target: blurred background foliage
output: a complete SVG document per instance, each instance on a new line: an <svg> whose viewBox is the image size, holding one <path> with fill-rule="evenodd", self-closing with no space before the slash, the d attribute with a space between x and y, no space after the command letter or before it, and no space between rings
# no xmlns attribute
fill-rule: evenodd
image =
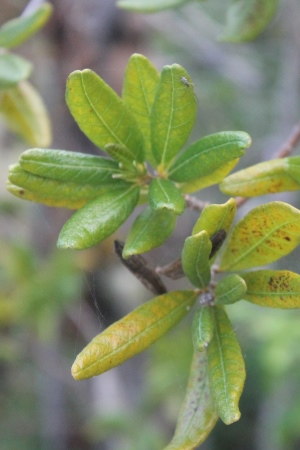
<svg viewBox="0 0 300 450"><path fill-rule="evenodd" d="M151 296L118 261L112 250L112 238L92 249L77 253L54 250L57 235L70 212L19 201L5 192L6 167L17 160L20 153L29 147L8 131L4 122L0 122L1 181L0 216L0 437L2 450L112 450L154 450L163 448L171 437L184 392L191 357L190 318L144 353L107 373L87 381L75 382L71 377L70 368L75 356L93 336ZM120 93L125 66L130 55L135 52L144 53L158 68L176 62L185 67L192 76L199 104L199 112L193 138L223 130L244 130L252 136L253 145L239 164L239 168L273 157L299 121L300 97L300 37L299 28L300 6L298 0L281 1L278 15L257 40L243 44L219 43L215 38L222 30L223 17L229 2L218 0L189 4L183 8L151 15L134 14L119 10L113 0L53 0L54 14L45 28L17 49L16 53L29 59L35 65L31 81L43 96L51 118L53 133L52 148L82 151L97 154L98 150L83 136L70 116L64 101L65 80L71 71L88 67L94 70ZM204 450L291 450L300 448L300 373L299 352L300 332L298 311L272 311L242 302L228 308L245 356L248 376L241 403L242 419L229 427L219 423L208 440L200 447ZM183 241L198 217L194 211L180 218L176 231L163 250L157 249L146 256L153 265L166 263L179 256ZM27 4L26 0L1 0L0 24L19 15ZM299 272L299 251L280 261L279 267ZM228 199L214 187L201 192L201 199L218 203ZM259 202L273 200L275 196L266 196L262 199L251 199L238 212L242 215ZM300 208L299 195L294 193L277 195L276 199L287 201ZM130 225L125 224L116 237L123 239ZM173 288L185 286L184 280L168 285Z"/></svg>

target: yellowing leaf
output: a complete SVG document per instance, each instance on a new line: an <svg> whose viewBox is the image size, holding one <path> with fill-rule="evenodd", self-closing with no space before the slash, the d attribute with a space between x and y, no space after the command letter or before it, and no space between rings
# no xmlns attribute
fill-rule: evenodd
<svg viewBox="0 0 300 450"><path fill-rule="evenodd" d="M250 211L234 228L228 244L225 250L220 263L220 270L225 271L242 270L271 263L288 254L298 246L300 242L300 214L299 210L283 202L270 202L270 203L259 206Z"/></svg>
<svg viewBox="0 0 300 450"><path fill-rule="evenodd" d="M120 364L144 350L163 335L171 328L177 324L188 312L195 301L196 297L196 292L189 290L184 291L176 291L156 297L136 309L123 318L106 329L105 331L94 338L77 357L72 367L72 375L77 380L88 378L98 375Z"/></svg>
<svg viewBox="0 0 300 450"><path fill-rule="evenodd" d="M240 419L240 412L238 406L239 400L243 389L245 378L245 366L240 347L231 324L223 307L221 306L214 306L215 325L214 336L208 347L208 358L209 374L211 393L217 412L224 423L228 425Z"/></svg>
<svg viewBox="0 0 300 450"><path fill-rule="evenodd" d="M209 205L203 208L202 212L193 229L192 234L196 234L205 229L210 237L214 234L219 230L224 230L227 234L235 217L236 209L236 202L233 198L228 200L225 204L218 205L214 204Z"/></svg>
<svg viewBox="0 0 300 450"><path fill-rule="evenodd" d="M264 307L268 307L286 309L300 308L300 275L286 270L260 270L241 275L247 285L247 291L243 298L248 301Z"/></svg>
<svg viewBox="0 0 300 450"><path fill-rule="evenodd" d="M288 191L300 190L300 184L289 173L289 168L292 163L288 162L294 158L283 158L260 163L232 174L223 180L220 184L220 190L227 195L233 195L247 197L252 197L267 194Z"/></svg>
<svg viewBox="0 0 300 450"><path fill-rule="evenodd" d="M208 375L208 368L206 352L201 352L195 351L193 357L187 389L184 401L180 411L174 436L171 442L164 450L192 450L199 446L208 436L215 425L218 419L211 396L210 391Z"/></svg>
<svg viewBox="0 0 300 450"><path fill-rule="evenodd" d="M42 99L38 93L28 81L23 81L16 86L4 92L0 99L0 110L10 129L21 136L28 144L32 146L45 147L49 145L52 139L50 121Z"/></svg>

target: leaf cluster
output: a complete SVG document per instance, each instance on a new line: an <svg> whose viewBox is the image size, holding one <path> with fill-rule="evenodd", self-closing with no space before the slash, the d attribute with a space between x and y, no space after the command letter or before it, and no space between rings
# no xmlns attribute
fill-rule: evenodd
<svg viewBox="0 0 300 450"><path fill-rule="evenodd" d="M300 308L300 275L286 270L261 269L293 251L300 243L300 211L286 203L275 201L255 207L243 218L235 223L237 203L233 197L221 205L211 204L204 207L190 235L185 240L180 259L166 270L152 271L140 255L163 244L174 230L177 217L184 213L191 199L186 194L217 183L226 194L249 196L298 189L298 158L286 158L260 164L226 177L252 141L246 132L228 131L202 137L192 144L187 143L196 118L197 102L191 77L179 64L164 67L160 73L143 55L133 54L126 68L122 97L118 96L101 78L89 69L72 72L67 81L66 100L71 113L80 128L93 143L106 152L107 156L95 156L63 150L30 149L22 154L18 163L10 168L8 190L18 197L52 206L78 209L61 230L58 241L59 248L83 249L97 244L112 234L126 221L137 205L146 205L133 222L124 246L119 246L124 263L134 262L139 278L158 279L158 272L174 278L185 275L192 288L168 292L159 284L162 293L135 309L92 340L77 357L72 368L73 377L78 380L93 377L111 369L144 350L182 320L196 304L191 333L194 349L189 382L173 439L166 450L193 449L205 440L219 418L228 425L240 419L239 402L245 379L245 366L241 350L225 308L243 299L262 307L287 308Z"/></svg>
<svg viewBox="0 0 300 450"><path fill-rule="evenodd" d="M31 83L27 81L32 71L32 64L26 59L10 52L9 50L18 46L27 40L39 30L48 20L52 12L52 4L45 2L38 7L25 9L20 17L11 20L0 26L0 111L9 128L14 132L21 136L29 145L48 146L51 140L50 122L42 99Z"/></svg>

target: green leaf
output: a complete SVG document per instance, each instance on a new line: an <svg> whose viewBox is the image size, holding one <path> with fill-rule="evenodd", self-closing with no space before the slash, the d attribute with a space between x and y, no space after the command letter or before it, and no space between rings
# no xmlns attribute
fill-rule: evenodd
<svg viewBox="0 0 300 450"><path fill-rule="evenodd" d="M184 401L180 411L174 436L170 444L163 450L193 450L205 441L214 427L218 419L211 396L210 391L208 375L208 365L206 352L199 352L195 351L193 357L187 389Z"/></svg>
<svg viewBox="0 0 300 450"><path fill-rule="evenodd" d="M278 7L278 0L242 0L238 1L235 1L228 12L227 23L225 30L220 39L227 42L241 42L254 39L263 31L274 16Z"/></svg>
<svg viewBox="0 0 300 450"><path fill-rule="evenodd" d="M290 253L300 244L300 214L299 210L283 202L270 202L270 203L258 206L249 212L234 228L230 239L221 259L220 266L220 270L227 271L242 270L271 263Z"/></svg>
<svg viewBox="0 0 300 450"><path fill-rule="evenodd" d="M243 299L264 307L278 308L283 309L289 309L300 308L300 275L286 270L260 270L241 275L247 284L247 292Z"/></svg>
<svg viewBox="0 0 300 450"><path fill-rule="evenodd" d="M230 161L219 167L208 175L202 177L191 181L179 184L179 189L184 193L191 193L205 188L221 182L236 165L239 161L239 159L235 159Z"/></svg>
<svg viewBox="0 0 300 450"><path fill-rule="evenodd" d="M193 319L192 326L192 331L194 350L202 352L206 349L208 345L211 341L213 337L214 331L214 318L211 306L201 306L196 312Z"/></svg>
<svg viewBox="0 0 300 450"><path fill-rule="evenodd" d="M66 96L66 101L71 113L79 127L94 144L99 147L104 147L108 144L117 144L125 147L132 153L132 159L142 163L144 159L143 146L143 137L139 128L129 108L105 82L95 73L88 69L81 71L76 71L70 74L67 81Z"/></svg>
<svg viewBox="0 0 300 450"><path fill-rule="evenodd" d="M154 162L151 146L150 135L150 119L151 111L154 101L156 91L160 76L159 72L145 56L138 54L133 54L130 58L126 69L122 96L124 101L130 108L134 116L145 139L145 147L146 159L151 162Z"/></svg>
<svg viewBox="0 0 300 450"><path fill-rule="evenodd" d="M155 12L167 9L172 9L176 7L179 7L187 3L192 0L120 0L117 2L117 6L123 9L133 10L132 11L145 13L146 12Z"/></svg>
<svg viewBox="0 0 300 450"><path fill-rule="evenodd" d="M245 367L243 358L240 347L231 324L223 307L221 306L214 307L215 325L214 336L208 347L208 361L211 392L217 412L224 423L228 425L240 419L240 412L238 406L239 400L243 389L245 378Z"/></svg>
<svg viewBox="0 0 300 450"><path fill-rule="evenodd" d="M48 115L42 99L39 94L29 82L23 81L16 86L2 93L0 97L0 111L6 121L9 128L14 132L20 135L29 145L36 146L45 147L49 145L51 141L51 127Z"/></svg>
<svg viewBox="0 0 300 450"><path fill-rule="evenodd" d="M146 252L163 244L168 237L172 234L176 224L176 214L167 209L155 210L148 206L144 211L137 216L128 234L123 252L123 258L126 258L134 254L140 254Z"/></svg>
<svg viewBox="0 0 300 450"><path fill-rule="evenodd" d="M211 275L210 270L209 259L212 247L207 231L202 231L197 234L188 237L185 241L182 253L182 266L185 274L193 285L200 288L204 288L209 284Z"/></svg>
<svg viewBox="0 0 300 450"><path fill-rule="evenodd" d="M151 182L149 190L149 202L151 207L155 210L163 209L165 208L169 210L174 212L175 214L180 215L184 212L185 208L185 201L182 195L178 189L172 181L166 179L158 178L154 178Z"/></svg>
<svg viewBox="0 0 300 450"><path fill-rule="evenodd" d="M73 215L64 225L60 233L57 245L60 248L84 249L97 244L112 234L122 225L132 212L138 202L139 194L139 187L127 183L127 188L124 187L106 192L104 195L91 201Z"/></svg>
<svg viewBox="0 0 300 450"><path fill-rule="evenodd" d="M91 200L116 189L126 189L128 184L120 180L115 180L115 184L103 184L99 185L87 184L78 184L72 181L64 182L48 179L28 172L22 169L20 165L14 165L10 167L8 179L9 181L7 188L9 192L22 199L42 203L48 206L63 207L73 209L79 209Z"/></svg>
<svg viewBox="0 0 300 450"><path fill-rule="evenodd" d="M132 160L132 156L131 152L127 148L122 146L118 144L108 144L104 146L104 151L120 164L120 168L128 169L132 169L133 167L134 161Z"/></svg>
<svg viewBox="0 0 300 450"><path fill-rule="evenodd" d="M224 179L220 186L221 191L228 195L234 195L246 197L251 197L280 192L300 190L300 179L299 175L300 163L300 157L293 158L287 158L272 160L257 164L246 169L244 169L233 174ZM298 182L293 175L298 174Z"/></svg>
<svg viewBox="0 0 300 450"><path fill-rule="evenodd" d="M17 46L21 44L28 39L40 29L48 20L52 12L53 8L51 4L47 2L45 2L31 12L25 13L21 16L17 18L10 20L0 27L0 47L9 48Z"/></svg>
<svg viewBox="0 0 300 450"><path fill-rule="evenodd" d="M7 53L3 54L0 54L0 91L8 89L16 85L21 81L26 79L30 76L32 69L31 63L24 59L19 56Z"/></svg>
<svg viewBox="0 0 300 450"><path fill-rule="evenodd" d="M165 66L162 71L151 115L151 128L152 150L157 163L159 163L159 170L162 174L166 168L170 165L173 159L180 150L187 140L195 123L197 107L197 100L195 96L193 85L187 72L178 63L171 66Z"/></svg>
<svg viewBox="0 0 300 450"><path fill-rule="evenodd" d="M156 297L140 306L120 320L109 327L105 331L94 338L77 357L72 367L72 375L77 380L93 377L107 371L120 364L144 350L166 333L171 328L177 324L188 312L195 302L196 296L195 292L190 290L184 291L175 291Z"/></svg>
<svg viewBox="0 0 300 450"><path fill-rule="evenodd" d="M198 233L203 230L206 230L210 238L219 230L223 229L227 234L234 219L236 212L236 203L235 199L231 198L224 204L219 205L213 204L204 207L199 218L196 223L192 231L193 235Z"/></svg>
<svg viewBox="0 0 300 450"><path fill-rule="evenodd" d="M170 168L168 177L172 180L178 182L185 182L197 179L202 176L206 176L228 162L244 155L245 151L251 144L251 139L247 133L241 132L221 132L215 134L206 136L194 143L177 158Z"/></svg>
<svg viewBox="0 0 300 450"><path fill-rule="evenodd" d="M245 298L245 295L247 290L247 286L243 278L242 278L236 274L232 274L227 276L218 282L216 286L215 293L216 298L215 299L215 304L225 305L232 304L240 300Z"/></svg>
<svg viewBox="0 0 300 450"><path fill-rule="evenodd" d="M94 185L115 183L115 179L112 178L113 175L120 172L118 165L116 162L103 157L90 155L82 153L61 150L43 149L36 148L25 151L20 157L19 162L21 167L25 170L31 173L42 177L59 181L71 181L78 184L89 184Z"/></svg>

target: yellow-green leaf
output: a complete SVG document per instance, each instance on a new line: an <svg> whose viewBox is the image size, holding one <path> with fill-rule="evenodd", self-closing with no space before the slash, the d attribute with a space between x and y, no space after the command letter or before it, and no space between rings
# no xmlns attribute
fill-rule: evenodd
<svg viewBox="0 0 300 450"><path fill-rule="evenodd" d="M118 144L127 148L132 153L132 159L142 163L144 159L144 139L131 111L122 99L95 73L88 69L81 71L75 71L69 75L67 82L66 93L66 101L72 115L80 128L93 143L99 147L103 148L108 144Z"/></svg>
<svg viewBox="0 0 300 450"><path fill-rule="evenodd" d="M196 223L192 231L193 235L203 230L206 230L209 236L213 236L217 231L221 229L228 233L235 216L236 210L236 203L235 199L231 198L224 204L219 205L213 204L204 207L199 218Z"/></svg>
<svg viewBox="0 0 300 450"><path fill-rule="evenodd" d="M236 165L239 161L239 159L235 159L228 162L213 171L209 175L187 182L178 184L180 190L184 193L191 193L205 188L221 182L231 171Z"/></svg>
<svg viewBox="0 0 300 450"><path fill-rule="evenodd" d="M268 307L286 309L300 308L300 275L286 270L260 270L241 275L247 284L247 290L246 294L243 298L248 301L264 307Z"/></svg>
<svg viewBox="0 0 300 450"><path fill-rule="evenodd" d="M214 306L215 328L214 335L208 347L208 358L209 374L211 393L217 412L224 423L228 425L240 419L240 413L238 405L243 388L245 379L245 367L243 358L240 347L231 324L225 311L222 306Z"/></svg>
<svg viewBox="0 0 300 450"><path fill-rule="evenodd" d="M251 197L280 192L300 190L300 179L298 183L289 172L290 168L292 170L296 163L296 160L294 165L292 160L296 159L299 160L299 156L295 158L288 158L278 159L260 163L232 174L223 180L220 184L220 188L222 192L228 195L233 195L247 197Z"/></svg>
<svg viewBox="0 0 300 450"><path fill-rule="evenodd" d="M151 162L153 162L153 156L150 141L150 119L151 111L154 101L156 91L160 76L159 72L145 56L138 54L133 54L130 58L126 69L122 96L124 101L130 108L145 138L145 145L146 159Z"/></svg>
<svg viewBox="0 0 300 450"><path fill-rule="evenodd" d="M205 350L213 337L214 331L214 318L213 313L211 307L206 305L199 308L196 312L193 319L192 326L192 333L194 349L201 352Z"/></svg>
<svg viewBox="0 0 300 450"><path fill-rule="evenodd" d="M52 139L50 121L45 107L43 101L38 93L28 81L23 81L16 86L4 92L0 99L0 110L10 129L21 136L28 144L32 146L45 147L49 145Z"/></svg>
<svg viewBox="0 0 300 450"><path fill-rule="evenodd" d="M192 82L187 72L178 63L171 66L165 66L162 71L151 115L151 131L152 149L155 159L159 165L159 171L163 173L187 140L194 125L196 117L197 103Z"/></svg>
<svg viewBox="0 0 300 450"><path fill-rule="evenodd" d="M208 365L206 352L201 352L195 351L193 357L186 394L180 411L174 436L170 444L163 450L193 450L205 441L214 427L218 419L218 415L214 407L210 392L208 373Z"/></svg>
<svg viewBox="0 0 300 450"><path fill-rule="evenodd" d="M200 177L209 175L223 165L244 155L245 151L251 144L251 138L247 133L238 131L225 131L203 137L189 146L185 151L180 154L172 164L168 172L168 177L175 182L187 182L199 179Z"/></svg>
<svg viewBox="0 0 300 450"><path fill-rule="evenodd" d="M298 246L300 242L300 211L292 206L282 202L271 202L257 207L250 211L234 228L227 246L222 256L220 264L220 270L225 271L243 270L268 264L273 262L288 254Z"/></svg>
<svg viewBox="0 0 300 450"><path fill-rule="evenodd" d="M203 289L205 287L210 283L211 271L209 263L209 259L212 247L212 244L209 238L208 233L204 230L195 235L188 237L185 241L182 253L182 267L185 274L193 285Z"/></svg>
<svg viewBox="0 0 300 450"><path fill-rule="evenodd" d="M24 13L20 16L5 23L0 27L0 47L11 48L19 45L30 37L35 33L46 23L50 16L52 12L53 8L51 4L45 1L43 4L31 11Z"/></svg>
<svg viewBox="0 0 300 450"><path fill-rule="evenodd" d="M189 290L184 291L175 291L157 297L145 303L114 324L109 327L102 333L95 337L83 350L77 357L72 367L72 375L77 380L93 377L109 370L144 350L167 332L171 328L177 324L188 312L194 303L196 298L196 292Z"/></svg>

